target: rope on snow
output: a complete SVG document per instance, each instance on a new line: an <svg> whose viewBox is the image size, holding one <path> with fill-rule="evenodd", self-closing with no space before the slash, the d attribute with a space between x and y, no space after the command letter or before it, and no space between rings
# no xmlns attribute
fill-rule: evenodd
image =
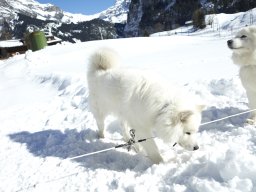
<svg viewBox="0 0 256 192"><path fill-rule="evenodd" d="M222 118L207 122L199 124L202 126L210 124L221 121L227 119L231 118L232 117L239 116L243 114L249 113L255 111L256 111L256 109L251 109L253 110L248 110L243 112L232 115Z"/></svg>

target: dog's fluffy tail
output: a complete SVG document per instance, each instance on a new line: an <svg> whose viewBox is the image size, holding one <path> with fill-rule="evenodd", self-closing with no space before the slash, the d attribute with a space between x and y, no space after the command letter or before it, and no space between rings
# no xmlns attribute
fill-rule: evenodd
<svg viewBox="0 0 256 192"><path fill-rule="evenodd" d="M117 53L113 50L109 48L100 48L90 56L89 63L88 73L94 73L94 72L102 70L105 71L112 68L117 67L119 63L119 57Z"/></svg>

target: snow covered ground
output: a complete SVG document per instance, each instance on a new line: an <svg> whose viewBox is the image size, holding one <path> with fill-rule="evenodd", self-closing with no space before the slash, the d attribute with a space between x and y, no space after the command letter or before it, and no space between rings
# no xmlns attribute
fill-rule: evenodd
<svg viewBox="0 0 256 192"><path fill-rule="evenodd" d="M198 135L200 146L200 150L193 152L188 152L178 146L168 147L160 145L165 161L158 165L153 165L147 157L125 149L118 149L91 156L73 160L67 158L112 147L123 142L119 127L118 121L111 116L107 121L107 133L105 139L97 139L97 127L92 115L88 110L87 99L88 94L86 78L86 73L89 55L98 47L107 46L113 48L119 52L123 62L123 68L134 68L153 71L165 79L182 85L202 98L207 107L203 114L203 123L247 110L247 97L238 77L238 69L230 60L231 53L226 44L226 40L230 37L218 37L214 35L205 37L195 36L179 36L119 39L52 46L37 52L28 52L0 62L0 181L0 191L6 192L27 191L96 191L103 192L111 191L140 192L144 191L207 192L251 192L256 191L256 129L252 126L244 126L244 122L248 114L232 118L213 124L202 126Z"/></svg>

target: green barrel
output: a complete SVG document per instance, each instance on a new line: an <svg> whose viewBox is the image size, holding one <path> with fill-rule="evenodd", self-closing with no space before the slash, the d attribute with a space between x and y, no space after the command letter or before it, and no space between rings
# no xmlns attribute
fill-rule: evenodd
<svg viewBox="0 0 256 192"><path fill-rule="evenodd" d="M42 49L47 46L47 42L44 32L38 31L34 31L36 32L33 32L29 35L30 47L32 50L32 51L36 51Z"/></svg>

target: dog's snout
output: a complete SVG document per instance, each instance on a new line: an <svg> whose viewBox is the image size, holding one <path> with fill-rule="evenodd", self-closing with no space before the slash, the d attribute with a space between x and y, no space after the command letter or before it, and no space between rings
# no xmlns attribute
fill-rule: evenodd
<svg viewBox="0 0 256 192"><path fill-rule="evenodd" d="M194 151L199 149L199 146L194 146L193 151L194 149Z"/></svg>
<svg viewBox="0 0 256 192"><path fill-rule="evenodd" d="M228 47L231 47L233 42L233 40L228 40L227 43Z"/></svg>

